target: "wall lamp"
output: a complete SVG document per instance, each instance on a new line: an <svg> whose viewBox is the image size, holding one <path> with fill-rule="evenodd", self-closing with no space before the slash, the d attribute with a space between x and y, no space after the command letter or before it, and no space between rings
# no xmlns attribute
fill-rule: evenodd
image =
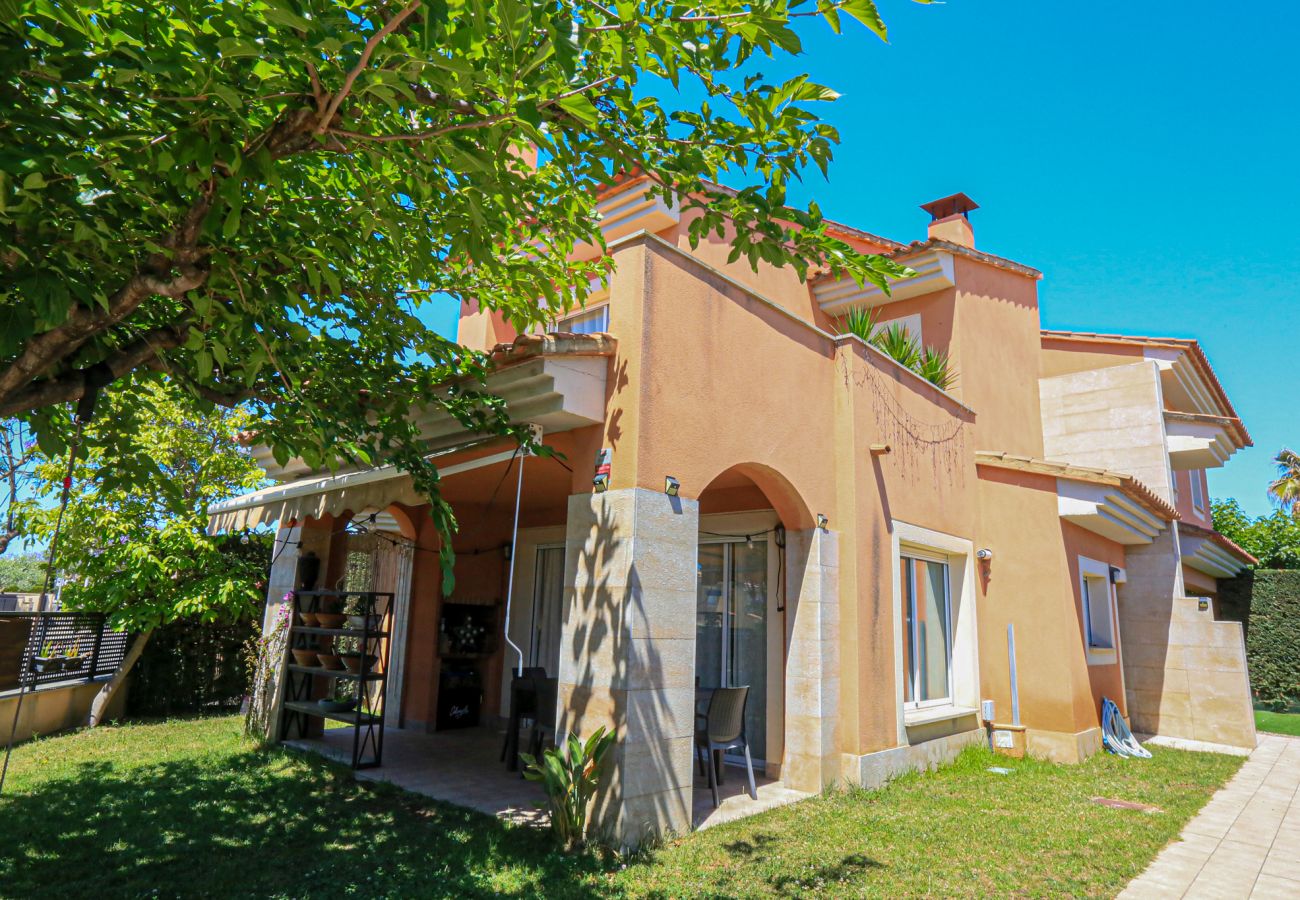
<svg viewBox="0 0 1300 900"><path fill-rule="evenodd" d="M665 486L664 490L665 494L671 497L675 497L679 496L680 484L677 478L669 475L665 477Z"/></svg>
<svg viewBox="0 0 1300 900"><path fill-rule="evenodd" d="M988 562L992 561L994 555L992 549L984 548L977 551L976 555L978 560L982 562Z"/></svg>
<svg viewBox="0 0 1300 900"><path fill-rule="evenodd" d="M824 530L828 529L829 520L826 515L818 513L816 516L816 520L817 528Z"/></svg>

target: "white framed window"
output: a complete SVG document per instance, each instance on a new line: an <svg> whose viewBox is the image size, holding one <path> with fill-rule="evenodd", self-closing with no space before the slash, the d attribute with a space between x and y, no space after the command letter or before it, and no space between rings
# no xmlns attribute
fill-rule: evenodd
<svg viewBox="0 0 1300 900"><path fill-rule="evenodd" d="M952 703L952 619L949 564L946 557L916 548L904 546L900 548L900 617L904 624L902 639L904 708L920 708Z"/></svg>
<svg viewBox="0 0 1300 900"><path fill-rule="evenodd" d="M594 308L579 311L557 319L551 331L584 334L607 332L609 325L609 307L607 303Z"/></svg>
<svg viewBox="0 0 1300 900"><path fill-rule="evenodd" d="M1198 512L1203 514L1205 510L1204 470L1193 470L1188 472L1191 496L1193 508Z"/></svg>
<svg viewBox="0 0 1300 900"><path fill-rule="evenodd" d="M1081 609L1084 629L1085 644L1089 663L1111 663L1115 661L1116 646L1115 609L1115 595L1110 576L1110 567L1107 563L1079 557Z"/></svg>

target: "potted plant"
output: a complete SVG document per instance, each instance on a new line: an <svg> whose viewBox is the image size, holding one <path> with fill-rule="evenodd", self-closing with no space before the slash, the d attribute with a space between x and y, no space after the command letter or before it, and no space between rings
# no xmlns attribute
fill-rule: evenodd
<svg viewBox="0 0 1300 900"><path fill-rule="evenodd" d="M326 712L341 712L348 711L356 707L357 700L354 694L353 687L345 682L337 682L331 691L330 695L318 701L318 705Z"/></svg>
<svg viewBox="0 0 1300 900"><path fill-rule="evenodd" d="M84 663L86 656L81 653L78 643L73 641L64 652L63 656L64 664L64 670L69 671L78 669Z"/></svg>
<svg viewBox="0 0 1300 900"><path fill-rule="evenodd" d="M337 639L335 654L349 673L358 674L370 671L377 660L377 656L364 652L363 639L353 636Z"/></svg>
<svg viewBox="0 0 1300 900"><path fill-rule="evenodd" d="M380 616L374 611L373 602L362 597L354 595L349 597L344 607L344 612L347 617L348 627L357 630L378 631L380 623Z"/></svg>
<svg viewBox="0 0 1300 900"><path fill-rule="evenodd" d="M58 645L51 641L45 644L40 653L33 658L33 668L36 673L43 674L63 671L66 665L66 660Z"/></svg>

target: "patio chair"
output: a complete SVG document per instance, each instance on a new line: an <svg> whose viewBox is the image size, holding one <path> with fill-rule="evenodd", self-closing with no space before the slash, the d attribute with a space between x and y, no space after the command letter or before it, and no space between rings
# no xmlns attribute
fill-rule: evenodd
<svg viewBox="0 0 1300 900"><path fill-rule="evenodd" d="M535 679L536 688L534 717L529 742L529 754L538 759L547 740L553 744L555 736L558 692L558 678L542 678Z"/></svg>
<svg viewBox="0 0 1300 900"><path fill-rule="evenodd" d="M706 715L697 715L695 741L697 752L707 763L709 782L715 808L720 804L718 789L723 752L732 749L743 749L746 765L749 795L756 800L757 794L751 757L744 731L745 711L749 686L714 689Z"/></svg>
<svg viewBox="0 0 1300 900"><path fill-rule="evenodd" d="M519 743L518 732L522 718L536 719L538 711L537 690L538 683L546 679L546 670L542 667L525 667L521 673L513 678L509 694L510 702L507 727L499 759L506 762L508 770L512 771L516 768Z"/></svg>

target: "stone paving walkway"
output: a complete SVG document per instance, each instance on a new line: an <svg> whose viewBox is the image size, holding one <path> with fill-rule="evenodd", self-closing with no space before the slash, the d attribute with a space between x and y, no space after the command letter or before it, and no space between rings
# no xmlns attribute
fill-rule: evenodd
<svg viewBox="0 0 1300 900"><path fill-rule="evenodd" d="M1180 838L1162 851L1145 872L1127 886L1121 897L1142 900L1153 898L1300 898L1300 738L1261 734L1258 746L1231 781L1219 791L1183 831Z"/></svg>

